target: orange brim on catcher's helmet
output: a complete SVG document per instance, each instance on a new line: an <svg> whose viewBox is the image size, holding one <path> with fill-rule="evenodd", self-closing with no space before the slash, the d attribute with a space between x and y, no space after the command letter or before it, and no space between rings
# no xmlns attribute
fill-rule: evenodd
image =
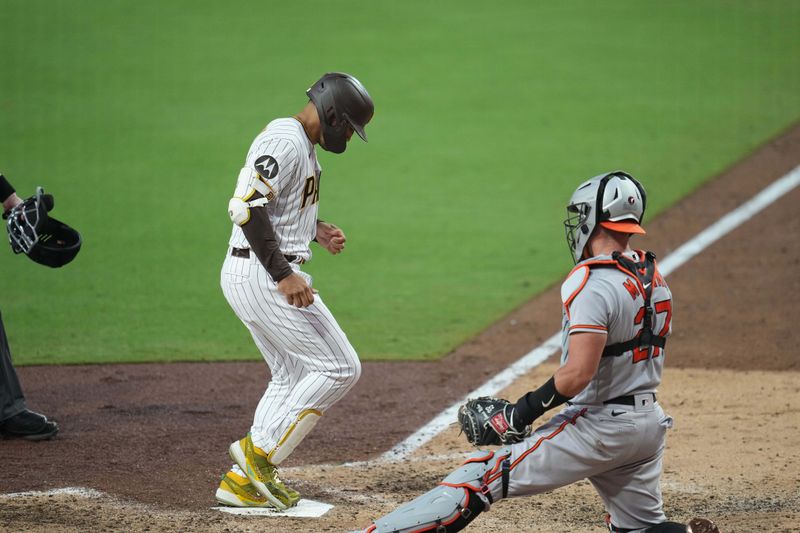
<svg viewBox="0 0 800 533"><path fill-rule="evenodd" d="M600 225L605 228L617 232L631 234L646 234L646 232L637 222L629 220L624 220L622 221L606 221L600 222Z"/></svg>

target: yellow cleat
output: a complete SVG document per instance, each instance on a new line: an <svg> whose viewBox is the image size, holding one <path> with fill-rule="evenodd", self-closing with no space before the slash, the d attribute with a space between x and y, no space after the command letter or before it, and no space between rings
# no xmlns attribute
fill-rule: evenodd
<svg viewBox="0 0 800 533"><path fill-rule="evenodd" d="M242 507L271 507L271 503L257 491L248 478L239 475L232 471L228 471L222 479L215 495L217 501L222 504L227 506Z"/></svg>
<svg viewBox="0 0 800 533"><path fill-rule="evenodd" d="M254 445L249 432L246 437L231 444L229 450L231 458L236 462L259 493L265 497L271 505L279 509L284 510L297 504L300 499L299 493L286 487L278 475L277 468L268 459L267 453Z"/></svg>

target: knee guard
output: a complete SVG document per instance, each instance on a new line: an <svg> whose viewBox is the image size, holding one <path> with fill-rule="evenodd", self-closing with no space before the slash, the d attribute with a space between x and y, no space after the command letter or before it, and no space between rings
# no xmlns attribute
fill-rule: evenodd
<svg viewBox="0 0 800 533"><path fill-rule="evenodd" d="M277 444L272 450L268 452L268 459L272 465L277 466L287 458L317 423L322 415L321 411L313 409L306 409L300 413L296 421L291 424L280 438Z"/></svg>
<svg viewBox="0 0 800 533"><path fill-rule="evenodd" d="M481 451L472 454L462 467L448 475L439 486L400 507L391 513L378 520L366 531L370 533L450 533L462 530L480 513L489 510L493 499L485 480L486 474L493 467L489 463L496 453Z"/></svg>

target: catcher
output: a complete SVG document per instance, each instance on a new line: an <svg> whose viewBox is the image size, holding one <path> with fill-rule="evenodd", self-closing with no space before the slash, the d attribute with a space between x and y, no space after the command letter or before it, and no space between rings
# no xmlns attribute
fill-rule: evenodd
<svg viewBox="0 0 800 533"><path fill-rule="evenodd" d="M646 233L641 226L647 199L641 184L625 172L615 171L591 178L579 186L567 204L566 237L576 265L562 285L562 365L544 385L513 402L487 397L471 400L460 408L458 418L466 438L476 446L501 445L500 449L476 452L457 470L447 476L439 486L373 523L366 532L458 532L499 499L539 494L588 478L602 499L608 514L605 521L610 531L645 533L710 533L719 531L708 519L696 518L686 525L666 520L660 486L666 432L673 422L657 402L656 390L661 380L667 338L671 332L672 295L655 262L655 254L630 248L631 235ZM566 404L565 408L548 422L531 432L531 424L548 410Z"/></svg>

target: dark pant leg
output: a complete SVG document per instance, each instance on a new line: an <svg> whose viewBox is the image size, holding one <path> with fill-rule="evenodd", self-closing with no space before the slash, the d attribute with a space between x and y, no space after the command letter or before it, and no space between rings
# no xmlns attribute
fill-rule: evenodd
<svg viewBox="0 0 800 533"><path fill-rule="evenodd" d="M11 358L11 354L2 320L2 316L0 314L0 422L21 412L26 409L25 399L15 370L12 364Z"/></svg>

